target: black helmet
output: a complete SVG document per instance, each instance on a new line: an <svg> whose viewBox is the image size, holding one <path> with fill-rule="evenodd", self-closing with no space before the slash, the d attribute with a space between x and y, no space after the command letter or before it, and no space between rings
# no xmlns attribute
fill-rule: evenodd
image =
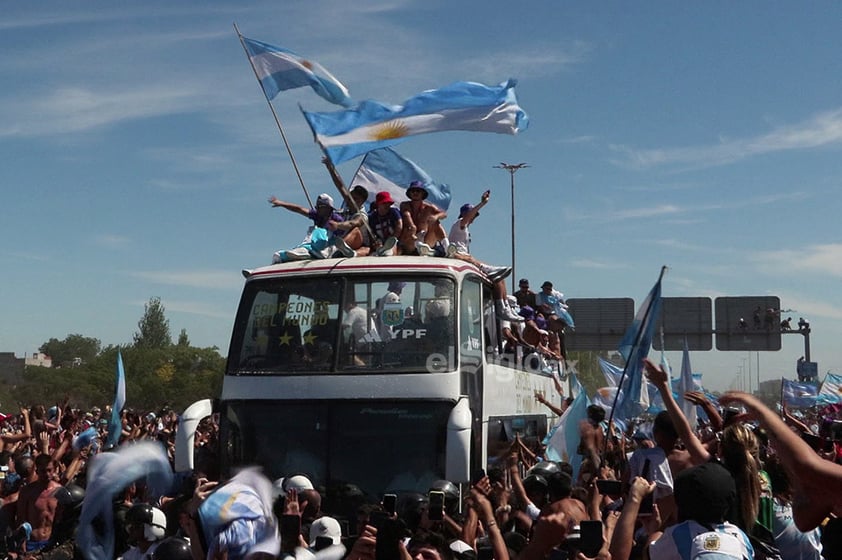
<svg viewBox="0 0 842 560"><path fill-rule="evenodd" d="M546 478L541 475L537 474L530 474L524 478L522 482L525 489L528 492L533 489L537 491L542 491L546 493L548 489L548 482Z"/></svg>
<svg viewBox="0 0 842 560"><path fill-rule="evenodd" d="M81 487L72 483L70 483L65 486L59 487L54 491L53 496L57 500L59 504L66 508L75 508L81 506L85 496L85 490Z"/></svg>
<svg viewBox="0 0 842 560"><path fill-rule="evenodd" d="M126 525L143 526L145 540L153 542L164 538L167 524L165 514L159 509L144 503L134 504L126 513L125 520Z"/></svg>
<svg viewBox="0 0 842 560"><path fill-rule="evenodd" d="M190 545L186 539L178 537L169 537L161 542L155 549L152 555L152 560L192 560L192 555Z"/></svg>
<svg viewBox="0 0 842 560"><path fill-rule="evenodd" d="M543 461L538 463L528 470L526 474L529 475L541 475L545 480L549 480L554 475L562 471L555 462L549 461Z"/></svg>
<svg viewBox="0 0 842 560"><path fill-rule="evenodd" d="M431 484L429 491L440 491L444 493L446 499L459 499L459 491L455 484L449 481L445 480L437 480Z"/></svg>

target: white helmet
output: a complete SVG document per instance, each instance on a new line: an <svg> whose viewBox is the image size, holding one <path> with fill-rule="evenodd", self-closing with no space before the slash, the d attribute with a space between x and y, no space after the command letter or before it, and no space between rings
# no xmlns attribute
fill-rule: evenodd
<svg viewBox="0 0 842 560"><path fill-rule="evenodd" d="M151 542L158 541L165 537L167 522L165 514L159 509L147 504L142 503L133 505L126 513L126 525L143 525L144 531L144 540Z"/></svg>

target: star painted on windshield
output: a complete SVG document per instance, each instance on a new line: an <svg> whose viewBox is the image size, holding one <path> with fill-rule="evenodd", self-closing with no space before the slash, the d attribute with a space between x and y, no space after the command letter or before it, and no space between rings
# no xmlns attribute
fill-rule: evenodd
<svg viewBox="0 0 842 560"><path fill-rule="evenodd" d="M304 335L303 339L306 344L313 344L317 336L311 332L308 332L308 333Z"/></svg>
<svg viewBox="0 0 842 560"><path fill-rule="evenodd" d="M280 345L290 345L291 340L293 336L290 335L285 331L283 335L279 337Z"/></svg>

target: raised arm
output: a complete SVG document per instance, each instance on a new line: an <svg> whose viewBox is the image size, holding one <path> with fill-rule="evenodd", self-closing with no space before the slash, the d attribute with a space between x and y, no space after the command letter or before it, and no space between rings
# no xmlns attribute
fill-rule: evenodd
<svg viewBox="0 0 842 560"><path fill-rule="evenodd" d="M661 395L666 409L679 436L685 444L694 465L702 464L712 459L710 454L693 431L688 421L673 397L668 375L664 369L647 358L644 362L647 377L656 387Z"/></svg>
<svg viewBox="0 0 842 560"><path fill-rule="evenodd" d="M756 420L765 428L781 462L789 474L793 487L793 518L799 530L806 532L818 526L833 509L842 505L842 466L821 458L773 412L752 395L740 392L728 392L719 399L723 405L734 403L743 405L747 409L746 418Z"/></svg>
<svg viewBox="0 0 842 560"><path fill-rule="evenodd" d="M552 411L556 415L560 417L563 413L563 410L560 408L555 406L545 398L543 394L537 391L536 390L534 397L536 401L542 404Z"/></svg>
<svg viewBox="0 0 842 560"><path fill-rule="evenodd" d="M274 196L271 196L268 200L272 207L281 207L288 210L303 215L301 216L309 217L309 209L296 204L283 201L278 199Z"/></svg>

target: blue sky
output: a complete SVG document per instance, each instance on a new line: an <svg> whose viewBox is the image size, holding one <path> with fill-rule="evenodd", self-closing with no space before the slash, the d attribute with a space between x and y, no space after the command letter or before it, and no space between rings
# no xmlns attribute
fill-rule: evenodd
<svg viewBox="0 0 842 560"><path fill-rule="evenodd" d="M549 278L569 297L631 297L641 301L667 263L664 296L775 295L813 326L812 355L821 372L842 369L842 241L839 228L842 131L842 36L838 32L842 4L693 3L651 2L631 7L627 2L500 2L290 0L198 3L5 3L0 28L0 172L4 209L0 227L0 266L2 270L0 350L31 354L46 339L78 332L110 344L129 343L149 297L162 297L174 335L186 328L193 344L226 348L242 282L240 269L269 263L273 251L299 241L306 221L267 204L268 195L307 204L268 109L231 25L235 21L246 36L295 50L323 64L348 87L353 98L398 103L421 91L464 79L494 84L514 76L520 103L530 116L530 129L517 136L451 132L411 138L396 148L454 190L454 203L476 202L485 188L493 190L490 204L473 227L473 253L489 263L509 263L509 174L492 166L502 161L531 165L516 175L517 273L537 284ZM274 101L311 195L333 190L297 104L312 110L334 109L307 89L281 93ZM692 363L712 389L728 388L747 353L693 353ZM762 379L793 375L794 362L804 352L801 336L785 336L782 352L760 354ZM359 161L351 161L338 168L348 181ZM676 368L681 354L669 353Z"/></svg>

